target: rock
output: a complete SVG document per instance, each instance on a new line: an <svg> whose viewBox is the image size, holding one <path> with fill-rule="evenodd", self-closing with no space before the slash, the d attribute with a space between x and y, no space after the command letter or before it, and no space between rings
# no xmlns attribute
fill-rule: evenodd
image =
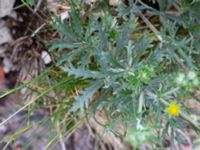
<svg viewBox="0 0 200 150"><path fill-rule="evenodd" d="M0 45L5 43L9 43L13 40L11 34L10 35L10 30L9 30L7 26L6 28L5 22L1 21L0 22Z"/></svg>
<svg viewBox="0 0 200 150"><path fill-rule="evenodd" d="M52 59L51 61L51 57L47 51L42 51L42 52L41 56L45 64L47 64L51 63Z"/></svg>
<svg viewBox="0 0 200 150"><path fill-rule="evenodd" d="M6 132L7 128L5 125L1 125L3 126L0 126L0 132Z"/></svg>
<svg viewBox="0 0 200 150"><path fill-rule="evenodd" d="M11 69L12 68L12 64L8 58L7 59L5 52L6 54L7 47L6 49L6 44L8 44L12 42L13 40L13 39L10 32L9 28L7 27L5 22L1 20L0 21L0 56L1 60L3 58L2 62L0 63L3 63L3 69L5 73L8 73Z"/></svg>
<svg viewBox="0 0 200 150"><path fill-rule="evenodd" d="M0 0L0 18L8 15L11 13L15 2L15 0Z"/></svg>
<svg viewBox="0 0 200 150"><path fill-rule="evenodd" d="M11 60L5 57L3 61L4 68L3 68L5 73L9 73L12 69L13 68L13 64L12 64Z"/></svg>

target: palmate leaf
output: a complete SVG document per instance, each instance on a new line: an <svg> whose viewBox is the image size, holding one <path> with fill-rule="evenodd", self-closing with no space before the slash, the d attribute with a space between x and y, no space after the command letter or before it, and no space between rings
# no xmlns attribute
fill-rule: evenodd
<svg viewBox="0 0 200 150"><path fill-rule="evenodd" d="M98 91L98 89L104 85L104 81L102 80L98 80L93 82L88 87L82 91L80 91L80 95L75 97L75 102L71 110L73 112L77 111L79 109L82 111L80 112L84 112L84 108L88 108L89 103L92 99L94 94Z"/></svg>

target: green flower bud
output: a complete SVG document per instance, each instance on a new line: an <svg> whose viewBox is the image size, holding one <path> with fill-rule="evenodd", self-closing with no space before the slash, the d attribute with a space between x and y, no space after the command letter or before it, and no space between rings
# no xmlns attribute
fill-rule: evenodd
<svg viewBox="0 0 200 150"><path fill-rule="evenodd" d="M195 72L191 71L189 73L188 71L187 78L190 80L194 80L197 76Z"/></svg>
<svg viewBox="0 0 200 150"><path fill-rule="evenodd" d="M185 80L185 74L181 73L179 73L175 80L177 84L183 84L183 83Z"/></svg>

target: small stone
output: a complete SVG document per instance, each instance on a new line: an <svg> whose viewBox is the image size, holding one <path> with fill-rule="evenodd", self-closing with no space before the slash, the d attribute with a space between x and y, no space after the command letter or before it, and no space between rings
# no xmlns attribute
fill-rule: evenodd
<svg viewBox="0 0 200 150"><path fill-rule="evenodd" d="M112 6L119 6L121 4L121 0L109 0L109 5Z"/></svg>
<svg viewBox="0 0 200 150"><path fill-rule="evenodd" d="M1 125L0 128L0 132L6 132L7 128L5 125Z"/></svg>
<svg viewBox="0 0 200 150"><path fill-rule="evenodd" d="M13 66L13 65L10 59L4 58L3 62L4 68L3 68L5 73L8 73L12 70Z"/></svg>
<svg viewBox="0 0 200 150"><path fill-rule="evenodd" d="M66 12L62 12L60 15L61 19L61 21L65 21L64 20L69 18L70 16L69 15L69 11L64 11Z"/></svg>
<svg viewBox="0 0 200 150"><path fill-rule="evenodd" d="M46 51L42 51L42 52L41 56L45 64L48 64L52 61L50 56Z"/></svg>

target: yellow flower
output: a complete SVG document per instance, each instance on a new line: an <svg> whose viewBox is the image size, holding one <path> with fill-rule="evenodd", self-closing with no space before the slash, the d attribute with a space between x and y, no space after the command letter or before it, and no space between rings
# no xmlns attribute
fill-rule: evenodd
<svg viewBox="0 0 200 150"><path fill-rule="evenodd" d="M166 110L167 113L171 115L178 116L180 112L180 109L178 105L173 102L172 101Z"/></svg>

